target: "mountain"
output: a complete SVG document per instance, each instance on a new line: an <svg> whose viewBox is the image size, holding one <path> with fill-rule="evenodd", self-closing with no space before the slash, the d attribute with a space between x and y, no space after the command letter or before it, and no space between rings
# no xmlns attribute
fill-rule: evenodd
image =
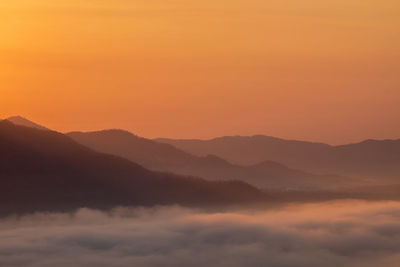
<svg viewBox="0 0 400 267"><path fill-rule="evenodd" d="M306 155L327 151L331 146L321 143L317 143L280 139L274 137L259 135L253 136L231 136L221 137L209 140L185 139L171 139L163 138L155 139L157 142L170 144L189 153L201 156L203 155L212 154L222 157L234 163L247 165L254 164L268 160L272 162L274 157L279 162L291 166L285 162L285 158L292 158L297 159Z"/></svg>
<svg viewBox="0 0 400 267"><path fill-rule="evenodd" d="M35 123L23 117L19 116L13 116L6 119L7 120L17 125L24 126L41 130L49 130L49 129L41 125Z"/></svg>
<svg viewBox="0 0 400 267"><path fill-rule="evenodd" d="M140 137L126 131L120 130L106 130L94 132L74 132L66 134L76 141L99 152L107 153L123 157L138 163L153 170L165 171L187 175L199 176L211 180L228 180L232 179L244 181L260 188L288 189L288 188L304 190L318 190L327 188L332 189L349 185L355 181L342 177L336 176L319 176L300 171L294 170L286 167L281 164L270 162L264 162L256 165L246 166L231 163L219 157L212 155L200 156L196 156L180 150L169 144L164 144Z"/></svg>
<svg viewBox="0 0 400 267"><path fill-rule="evenodd" d="M103 130L105 131L85 132L75 132L67 133L67 136L84 145L100 152L121 156L146 167L155 170L161 170L168 171L183 166L187 166L191 165L198 160L198 158L167 144L158 143L148 139L137 136L127 131L121 130Z"/></svg>
<svg viewBox="0 0 400 267"><path fill-rule="evenodd" d="M99 153L77 143L69 137L57 132L40 130L16 125L4 119L0 124L0 215L46 210L53 210L57 211L70 210L82 207L105 209L120 205L149 205L176 204L202 206L250 203L268 200L267 196L255 188L245 183L237 181L215 182L208 181L198 178L185 177L172 174L150 171L137 164L125 159L115 156Z"/></svg>
<svg viewBox="0 0 400 267"><path fill-rule="evenodd" d="M211 153L235 163L240 164L254 164L264 161L276 161L294 168L316 173L325 174L325 173L342 175L356 177L366 177L381 180L397 180L400 176L400 140L369 140L359 143L337 146L332 146L325 144L281 139L267 136L258 135L249 137L241 136L234 136L222 137L209 140L186 140L158 139L155 141L170 144L187 152L200 156Z"/></svg>

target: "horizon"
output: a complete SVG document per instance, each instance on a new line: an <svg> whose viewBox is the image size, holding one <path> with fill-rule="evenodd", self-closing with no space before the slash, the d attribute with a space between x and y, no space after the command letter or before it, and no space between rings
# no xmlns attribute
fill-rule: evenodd
<svg viewBox="0 0 400 267"><path fill-rule="evenodd" d="M140 135L135 132L128 130L129 129L110 127L110 128L87 130L80 130L78 129L70 131L61 131L52 128L47 125L41 123L26 117L19 115L14 115L12 116L8 116L4 118L0 118L0 120L7 120L14 117L21 118L30 122L49 129L53 131L59 132L64 134L76 132L88 133L89 132L98 132L112 130L117 130L129 132L129 133L139 137L149 139L149 140L166 139L181 141L189 140L209 141L221 138L234 137L246 137L250 138L259 136L273 138L282 140L287 141L295 141L311 143L318 143L327 145L332 146L341 146L355 144L363 143L369 141L395 141L400 140L400 137L396 138L385 138L383 139L369 138L348 143L332 144L325 142L316 141L312 140L307 140L296 138L292 139L288 138L284 138L279 136L274 136L266 134L261 134L241 135L237 134L233 135L225 135L217 136L209 138L193 138L189 137L185 138L178 138L158 136L159 137L149 137Z"/></svg>

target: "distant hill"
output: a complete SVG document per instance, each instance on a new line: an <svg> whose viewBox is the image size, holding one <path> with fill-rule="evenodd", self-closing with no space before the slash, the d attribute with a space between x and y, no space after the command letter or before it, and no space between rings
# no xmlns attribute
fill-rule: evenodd
<svg viewBox="0 0 400 267"><path fill-rule="evenodd" d="M267 160L274 161L272 158L278 159L277 161L284 164L286 158L298 158L308 154L322 153L330 149L329 145L321 143L316 143L282 139L268 136L258 135L253 136L226 136L208 140L186 139L175 139L159 138L154 140L158 142L170 144L189 153L201 156L206 155L211 153L224 158L234 163L247 165L260 163Z"/></svg>
<svg viewBox="0 0 400 267"><path fill-rule="evenodd" d="M198 160L198 157L192 155L167 144L158 143L148 139L137 136L127 131L114 129L116 130L109 130L90 132L73 132L65 134L79 143L103 153L107 153L120 156L142 165L148 168L156 170L164 170L166 171L177 168L181 166L187 166L191 165Z"/></svg>
<svg viewBox="0 0 400 267"><path fill-rule="evenodd" d="M302 190L334 190L340 188L358 185L360 182L345 177L334 175L316 175L286 167L281 164L268 160L261 163L253 164L247 166L238 164L233 164L217 156L209 154L202 156L196 156L179 149L171 145L157 142L145 138L139 137L129 132L122 130L106 130L94 132L73 132L66 134L79 143L100 152L119 156L128 159L154 171L164 171L184 175L196 176L205 178L209 180L240 180L261 188L285 190L289 189ZM31 122L32 126L37 124Z"/></svg>
<svg viewBox="0 0 400 267"><path fill-rule="evenodd" d="M181 174L198 176L213 180L228 180L232 179L244 181L261 188L313 190L328 189L332 189L345 186L355 182L344 177L334 176L319 176L296 170L294 170L280 164L272 162L265 162L250 166L244 166L236 164L232 164L221 158L213 155L195 156L176 148L172 145L160 143L134 135L126 131L120 130L104 130L106 131L88 132L74 132L67 134L76 141L99 152L107 153L120 156L131 160L153 170L161 170Z"/></svg>
<svg viewBox="0 0 400 267"><path fill-rule="evenodd" d="M120 205L141 205L174 204L201 206L238 204L266 201L268 197L255 188L245 183L236 181L216 182L207 181L199 178L191 178L176 175L150 171L131 161L115 156L99 153L77 143L70 138L60 133L35 129L16 125L4 119L0 124L0 215L45 210L63 211L82 207L97 208L108 208Z"/></svg>
<svg viewBox="0 0 400 267"><path fill-rule="evenodd" d="M369 140L359 143L337 146L332 146L325 144L281 139L267 136L258 135L249 137L237 136L232 136L217 138L210 140L186 140L158 139L155 141L170 144L187 152L200 156L206 155L211 153L235 163L240 164L256 164L263 161L276 161L294 168L316 173L324 174L326 173L357 177L368 177L378 179L383 179L396 180L400 178L400 140Z"/></svg>
<svg viewBox="0 0 400 267"><path fill-rule="evenodd" d="M49 130L49 129L41 125L35 123L23 117L19 116L13 116L6 119L7 120L17 125L29 127L41 130Z"/></svg>

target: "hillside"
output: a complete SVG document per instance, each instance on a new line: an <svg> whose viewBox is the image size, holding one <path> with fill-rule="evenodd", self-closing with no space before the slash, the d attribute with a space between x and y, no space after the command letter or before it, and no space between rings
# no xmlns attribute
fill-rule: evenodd
<svg viewBox="0 0 400 267"><path fill-rule="evenodd" d="M291 169L281 164L272 162L248 166L233 164L217 156L212 155L198 156L193 155L178 149L171 145L160 143L134 135L126 131L120 130L106 130L94 132L74 132L67 134L76 141L99 152L107 153L123 157L138 163L150 169L203 177L212 180L241 180L261 188L312 190L329 189L334 189L337 187L345 187L356 182L344 177L334 176L320 176L311 174L301 171Z"/></svg>
<svg viewBox="0 0 400 267"><path fill-rule="evenodd" d="M335 174L354 177L365 177L380 180L396 181L400 176L400 140L368 140L363 142L338 146L331 146L326 144L287 140L260 135L247 137L238 136L224 137L208 140L185 140L157 139L158 142L168 143L187 152L200 156L211 153L235 163L240 164L255 164L265 161L275 161L291 167L309 172L324 174Z"/></svg>
<svg viewBox="0 0 400 267"><path fill-rule="evenodd" d="M189 178L176 175L150 171L131 161L115 156L98 153L77 143L70 138L62 134L50 131L45 131L16 125L7 121L0 121L0 214L37 211L38 210L69 210L82 207L99 208L108 208L120 205L144 205L175 204L200 206L237 204L261 201L268 199L264 194L249 185L242 182L229 181L225 182L212 182L197 178Z"/></svg>

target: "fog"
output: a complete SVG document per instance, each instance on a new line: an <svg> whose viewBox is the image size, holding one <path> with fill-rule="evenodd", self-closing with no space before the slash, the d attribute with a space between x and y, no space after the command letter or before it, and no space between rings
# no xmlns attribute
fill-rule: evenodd
<svg viewBox="0 0 400 267"><path fill-rule="evenodd" d="M121 208L108 212L82 209L72 214L39 213L22 217L11 217L0 220L0 266L68 267L97 266L237 266L397 266L400 259L400 202L335 201L315 204L290 205L278 208L259 210L239 210L227 212L208 212L178 207L136 208Z"/></svg>

